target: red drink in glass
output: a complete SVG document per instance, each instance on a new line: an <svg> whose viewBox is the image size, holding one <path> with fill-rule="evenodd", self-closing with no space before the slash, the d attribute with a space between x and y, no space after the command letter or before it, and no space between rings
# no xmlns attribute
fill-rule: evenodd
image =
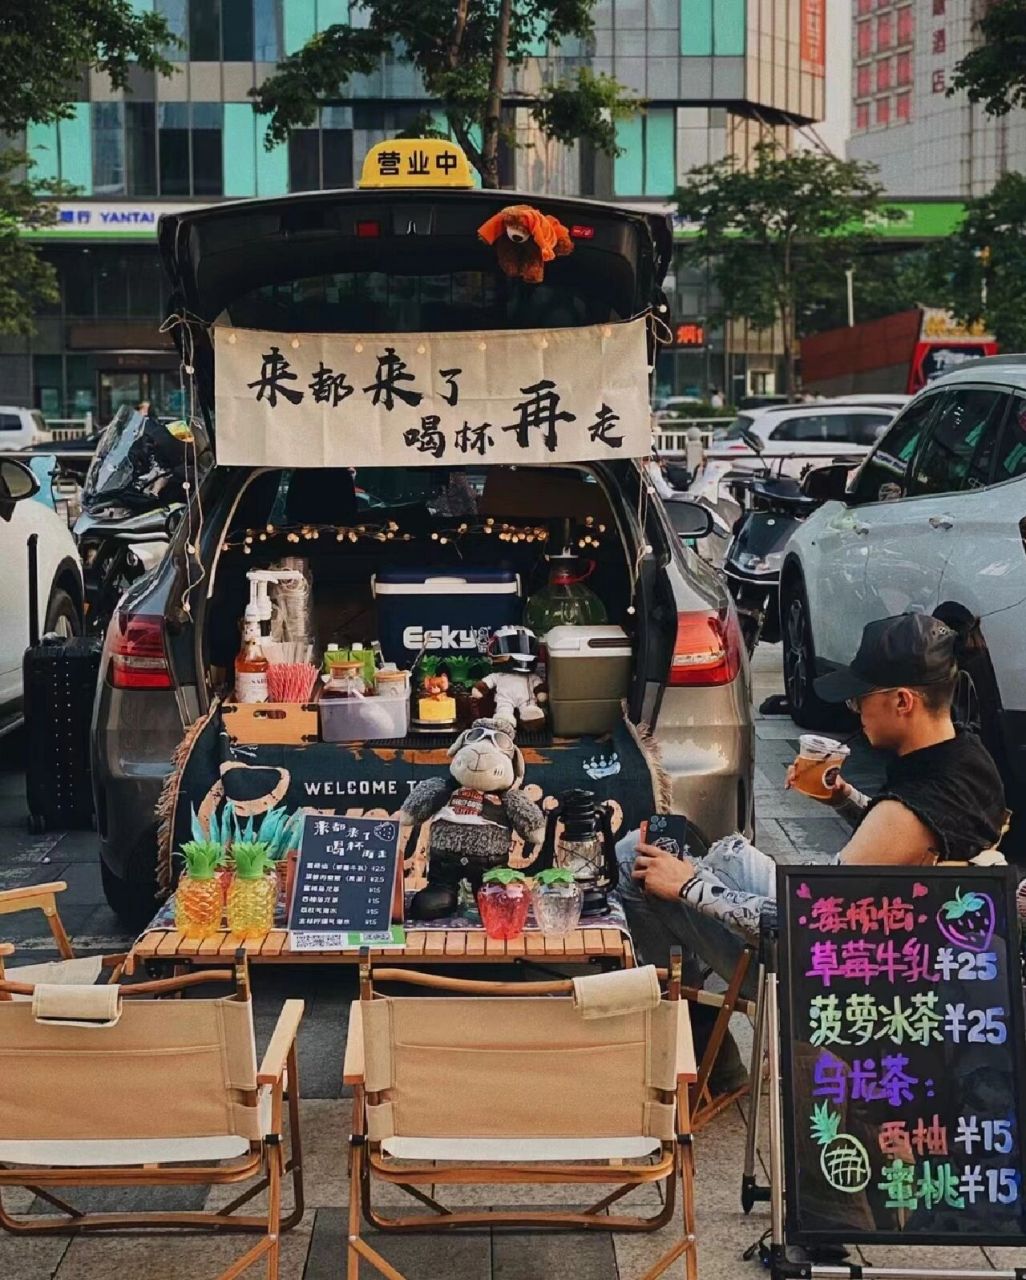
<svg viewBox="0 0 1026 1280"><path fill-rule="evenodd" d="M524 931L530 900L530 896L526 886L521 884L499 885L499 884L484 885L478 892L477 899L479 910L487 935L493 939L506 940L517 937Z"/></svg>

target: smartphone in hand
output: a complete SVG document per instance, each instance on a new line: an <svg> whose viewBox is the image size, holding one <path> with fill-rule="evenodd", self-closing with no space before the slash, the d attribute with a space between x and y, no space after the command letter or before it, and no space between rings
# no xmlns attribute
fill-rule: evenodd
<svg viewBox="0 0 1026 1280"><path fill-rule="evenodd" d="M692 852L689 837L689 825L686 816L675 814L654 814L641 826L641 841L679 858L689 857Z"/></svg>

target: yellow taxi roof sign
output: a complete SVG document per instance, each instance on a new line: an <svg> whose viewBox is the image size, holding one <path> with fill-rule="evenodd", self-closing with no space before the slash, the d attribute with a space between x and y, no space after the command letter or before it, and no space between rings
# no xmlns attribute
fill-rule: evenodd
<svg viewBox="0 0 1026 1280"><path fill-rule="evenodd" d="M364 161L359 188L473 188L474 182L467 156L458 145L445 139L427 138L423 139L396 139L376 144L368 152Z"/></svg>

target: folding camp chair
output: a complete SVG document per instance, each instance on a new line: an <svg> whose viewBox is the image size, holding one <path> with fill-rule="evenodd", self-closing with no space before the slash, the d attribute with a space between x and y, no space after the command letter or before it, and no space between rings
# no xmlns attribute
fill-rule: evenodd
<svg viewBox="0 0 1026 1280"><path fill-rule="evenodd" d="M680 952L675 953L663 998L656 987L650 1008L585 1019L575 1004L571 981L508 983L477 982L388 968L374 970L376 980L407 983L445 994L446 998L387 997L374 994L369 960L362 960L360 998L352 1007L343 1080L354 1088L351 1147L347 1280L358 1280L361 1259L389 1280L407 1280L361 1236L361 1214L383 1232L509 1225L636 1232L660 1228L674 1217L677 1183L681 1182L683 1237L646 1270L644 1280L654 1280L681 1258L687 1280L697 1277L691 1135L688 1088L697 1079L687 1007L680 998ZM445 1207L421 1188L436 1184L614 1184L614 1189L585 1210L473 1212ZM372 1205L372 1180L398 1185L432 1212L408 1217L383 1217ZM664 1183L664 1204L652 1217L606 1215L606 1209L641 1184ZM618 974L577 980L584 983L623 978Z"/></svg>
<svg viewBox="0 0 1026 1280"><path fill-rule="evenodd" d="M15 1218L0 1204L0 1224L10 1232L28 1235L118 1229L213 1228L258 1233L263 1237L217 1277L232 1280L263 1259L268 1280L278 1277L280 1233L299 1222L303 1209L295 1038L303 1010L302 1001L287 1000L258 1071L247 968L240 952L235 968L235 994L217 999L156 999L208 982L224 982L224 973L206 971L126 988L0 984L10 994L29 995L32 1003L0 1002L0 1196L5 1186L25 1186L62 1212L58 1217ZM221 1210L181 1212L84 1213L63 1199L65 1187L237 1184L252 1183ZM291 1214L282 1218L282 1181L291 1172L295 1203ZM235 1212L266 1188L267 1211L247 1216ZM289 1152L283 1142L283 1106L288 1100Z"/></svg>
<svg viewBox="0 0 1026 1280"><path fill-rule="evenodd" d="M126 958L125 954L79 958L75 956L57 908L56 895L67 889L66 882L58 881L0 891L0 916L37 908L43 912L61 959L41 964L5 966L5 960L15 953L16 948L6 943L0 943L0 983L7 977L25 986L39 983L70 985L93 985L105 970L110 970L108 981L113 982L119 980ZM0 999L22 998L0 991Z"/></svg>
<svg viewBox="0 0 1026 1280"><path fill-rule="evenodd" d="M741 991L755 953L754 947L746 946L738 960L726 991L722 994L708 991L703 988L682 987L682 995L687 1001L719 1010L697 1070L697 1079L692 1090L692 1127L694 1132L699 1132L713 1119L732 1104L749 1094L751 1086L750 1082L731 1092L713 1096L709 1088L710 1077L720 1050L728 1033L730 1020L735 1011L753 1017L756 1011L756 1003L741 997Z"/></svg>

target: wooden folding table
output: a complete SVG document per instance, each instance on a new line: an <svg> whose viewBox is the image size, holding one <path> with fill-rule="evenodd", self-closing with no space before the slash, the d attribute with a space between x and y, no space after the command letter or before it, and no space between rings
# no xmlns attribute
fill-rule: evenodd
<svg viewBox="0 0 1026 1280"><path fill-rule="evenodd" d="M635 959L631 940L620 929L603 927L577 930L561 938L530 931L508 941L491 940L481 929L408 929L404 948L371 948L371 955L392 965L422 966L457 964L535 963L545 965L595 965L606 969L635 967ZM201 939L187 938L181 931L169 929L147 929L133 946L125 968L131 974L136 963L165 963L171 966L229 966L239 946L245 950L250 964L356 964L360 956L357 949L322 951L291 951L286 930L278 928L258 937L243 940L223 929Z"/></svg>

